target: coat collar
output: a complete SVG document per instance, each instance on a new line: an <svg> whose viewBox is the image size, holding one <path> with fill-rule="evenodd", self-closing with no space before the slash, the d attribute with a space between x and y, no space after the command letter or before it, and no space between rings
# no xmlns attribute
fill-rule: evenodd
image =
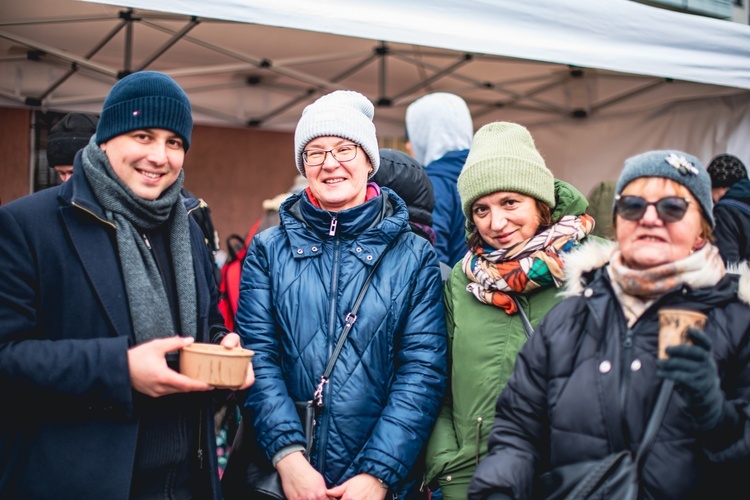
<svg viewBox="0 0 750 500"><path fill-rule="evenodd" d="M561 296L568 297L581 295L589 282L593 279L594 271L604 267L608 264L617 247L616 243L609 241L603 241L587 240L584 244L563 256L565 283ZM726 269L730 280L738 280L736 295L743 303L750 304L750 263L744 262L739 264L731 265ZM720 284L728 280L724 278Z"/></svg>
<svg viewBox="0 0 750 500"><path fill-rule="evenodd" d="M380 255L387 245L401 233L408 230L408 211L404 202L389 188L382 187L380 195L356 207L335 213L315 207L307 198L304 191L287 199L281 206L280 211L281 226L285 231L290 242L294 258L314 257L321 254L320 248L324 242L339 237L355 241L355 247L362 249L357 252L357 257L365 259L369 256L376 257ZM336 235L329 234L333 218L336 218ZM370 264L375 261L371 258L363 262Z"/></svg>

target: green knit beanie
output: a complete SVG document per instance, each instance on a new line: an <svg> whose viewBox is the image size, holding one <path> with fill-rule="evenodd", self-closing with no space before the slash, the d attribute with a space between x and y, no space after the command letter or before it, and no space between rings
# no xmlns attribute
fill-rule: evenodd
<svg viewBox="0 0 750 500"><path fill-rule="evenodd" d="M511 191L530 196L547 204L551 208L555 208L554 178L537 149L529 132L525 127L514 123L504 122L495 122L486 125L479 129L474 136L468 156L457 183L463 211L468 221L472 220L471 207L476 200L486 195L500 191Z"/></svg>

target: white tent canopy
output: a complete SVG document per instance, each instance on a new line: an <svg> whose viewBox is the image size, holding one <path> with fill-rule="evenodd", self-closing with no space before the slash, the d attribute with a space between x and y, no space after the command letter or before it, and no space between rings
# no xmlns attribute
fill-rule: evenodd
<svg viewBox="0 0 750 500"><path fill-rule="evenodd" d="M750 89L750 26L654 8L626 0L536 0L528 2L509 0L329 0L311 2L307 0L287 0L280 2L261 0L129 0L128 5L139 8L250 23L463 51L669 78ZM111 0L99 0L98 3L121 4Z"/></svg>
<svg viewBox="0 0 750 500"><path fill-rule="evenodd" d="M408 103L427 92L444 91L461 95L470 105L476 128L490 121L507 120L528 125L554 173L585 191L599 180L617 177L623 158L649 148L681 148L706 161L719 152L732 152L748 163L750 154L750 36L749 26L663 10L624 0L486 0L352 0L348 1L184 0L11 0L0 3L0 105L98 112L109 87L124 73L145 69L164 71L174 77L189 93L197 123L258 127L291 132L304 106L322 94L338 88L358 90L377 103L376 124L380 137L403 137L403 114Z"/></svg>

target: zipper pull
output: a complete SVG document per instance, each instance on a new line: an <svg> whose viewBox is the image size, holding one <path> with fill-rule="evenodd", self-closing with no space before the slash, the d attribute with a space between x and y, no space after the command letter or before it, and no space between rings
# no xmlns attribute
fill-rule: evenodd
<svg viewBox="0 0 750 500"><path fill-rule="evenodd" d="M152 250L152 248L146 234L141 234L142 238L145 244L149 250Z"/></svg>
<svg viewBox="0 0 750 500"><path fill-rule="evenodd" d="M337 227L338 223L336 216L335 216L331 219L331 223L329 229L329 236L335 236L336 234Z"/></svg>

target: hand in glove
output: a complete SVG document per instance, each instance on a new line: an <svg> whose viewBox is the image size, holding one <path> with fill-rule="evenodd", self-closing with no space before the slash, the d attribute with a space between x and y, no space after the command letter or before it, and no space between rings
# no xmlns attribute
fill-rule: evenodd
<svg viewBox="0 0 750 500"><path fill-rule="evenodd" d="M694 424L697 430L706 432L715 430L723 421L726 411L735 410L726 401L721 389L717 367L713 357L711 340L704 332L693 328L688 328L688 334L694 345L684 344L667 348L666 352L669 358L657 361L657 374L661 377L674 380L675 386L686 402Z"/></svg>

